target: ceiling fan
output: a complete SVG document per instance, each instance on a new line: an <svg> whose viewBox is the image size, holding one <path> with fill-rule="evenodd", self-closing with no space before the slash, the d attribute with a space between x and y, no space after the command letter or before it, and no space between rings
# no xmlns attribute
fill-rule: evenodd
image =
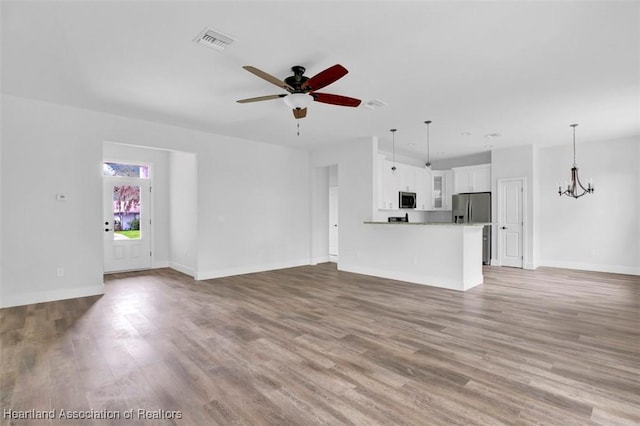
<svg viewBox="0 0 640 426"><path fill-rule="evenodd" d="M263 96L238 100L237 103L248 103L283 98L285 103L292 108L294 117L298 119L306 117L308 105L313 101L329 104L342 106L357 107L362 100L344 96L332 94L315 92L342 78L349 71L341 65L337 64L322 71L311 78L304 76L305 68L301 66L297 65L291 68L293 75L288 77L283 81L259 69L252 66L243 66L244 69L261 78L283 89L287 90L290 94L280 94Z"/></svg>

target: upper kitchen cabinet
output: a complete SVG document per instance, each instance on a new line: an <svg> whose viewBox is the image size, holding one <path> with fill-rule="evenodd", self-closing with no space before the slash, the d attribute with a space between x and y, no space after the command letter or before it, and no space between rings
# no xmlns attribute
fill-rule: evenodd
<svg viewBox="0 0 640 426"><path fill-rule="evenodd" d="M459 167L452 168L454 181L454 188L453 193L457 194L460 193L487 192L491 192L491 164L484 164L482 165Z"/></svg>
<svg viewBox="0 0 640 426"><path fill-rule="evenodd" d="M430 172L422 168L399 163L395 163L396 168L395 173L392 170L393 162L385 159L380 159L379 164L380 168L379 179L379 209L395 210L399 209L399 192L412 192L416 193L416 210L431 210L431 176Z"/></svg>
<svg viewBox="0 0 640 426"><path fill-rule="evenodd" d="M379 186L380 190L379 195L379 208L384 209L398 209L398 196L399 180L397 174L394 174L392 170L393 162L386 160L380 160L380 179Z"/></svg>
<svg viewBox="0 0 640 426"><path fill-rule="evenodd" d="M432 202L431 179L431 172L423 168L415 168L414 173L415 173L416 189L416 208L419 210L430 210Z"/></svg>
<svg viewBox="0 0 640 426"><path fill-rule="evenodd" d="M433 171L431 173L432 177L430 181L431 183L431 201L430 210L451 210L451 196L453 192L453 171Z"/></svg>

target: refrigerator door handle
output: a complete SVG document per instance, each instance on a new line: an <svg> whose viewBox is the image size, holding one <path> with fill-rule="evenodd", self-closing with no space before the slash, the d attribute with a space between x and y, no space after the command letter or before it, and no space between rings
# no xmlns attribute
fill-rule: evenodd
<svg viewBox="0 0 640 426"><path fill-rule="evenodd" d="M468 206L468 213L467 222L472 222L472 203L470 198Z"/></svg>

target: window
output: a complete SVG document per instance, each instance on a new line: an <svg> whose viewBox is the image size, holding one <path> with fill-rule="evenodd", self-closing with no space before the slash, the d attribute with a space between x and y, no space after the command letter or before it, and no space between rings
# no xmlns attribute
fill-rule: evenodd
<svg viewBox="0 0 640 426"><path fill-rule="evenodd" d="M149 167L145 165L122 164L118 163L106 162L103 165L103 176L129 177L145 179L149 179Z"/></svg>

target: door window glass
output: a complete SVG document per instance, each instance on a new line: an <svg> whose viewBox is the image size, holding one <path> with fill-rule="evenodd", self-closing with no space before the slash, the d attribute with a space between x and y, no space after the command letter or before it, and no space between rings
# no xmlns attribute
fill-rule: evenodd
<svg viewBox="0 0 640 426"><path fill-rule="evenodd" d="M140 186L120 185L113 186L113 210L114 240L141 239L140 225L141 215L141 196Z"/></svg>
<svg viewBox="0 0 640 426"><path fill-rule="evenodd" d="M149 179L149 167L145 165L121 164L122 163L105 162L103 165L103 175L106 176L129 177L145 179Z"/></svg>

